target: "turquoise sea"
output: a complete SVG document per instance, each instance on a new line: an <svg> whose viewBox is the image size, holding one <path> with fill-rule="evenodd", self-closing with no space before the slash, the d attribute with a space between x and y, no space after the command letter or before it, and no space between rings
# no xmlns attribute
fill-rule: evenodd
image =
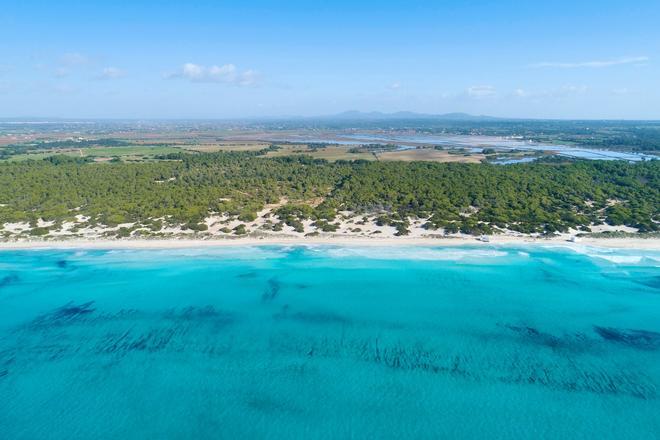
<svg viewBox="0 0 660 440"><path fill-rule="evenodd" d="M174 250L0 251L0 439L236 439L240 438L361 439L660 439L660 252L552 247L279 247L273 246Z"/></svg>

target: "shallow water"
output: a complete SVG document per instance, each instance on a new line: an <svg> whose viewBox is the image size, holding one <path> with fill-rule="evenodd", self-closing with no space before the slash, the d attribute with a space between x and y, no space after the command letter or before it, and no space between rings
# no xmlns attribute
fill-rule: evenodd
<svg viewBox="0 0 660 440"><path fill-rule="evenodd" d="M102 251L0 251L0 438L18 438L263 438L658 439L660 430L660 252L552 248L480 247L442 248L420 247L248 247L214 249Z"/></svg>
<svg viewBox="0 0 660 440"><path fill-rule="evenodd" d="M535 143L492 136L451 135L447 136L419 135L412 136L390 135L379 136L373 135L350 135L346 138L359 139L364 141L393 143L400 142L409 142L440 145L469 147L475 145L502 150L543 151L552 151L562 156L593 160L623 160L633 162L658 159L656 156L639 153L608 150L607 149L576 147L567 145Z"/></svg>
<svg viewBox="0 0 660 440"><path fill-rule="evenodd" d="M521 158L499 159L493 161L490 163L501 165L505 165L521 163L530 163L535 161L539 158L533 157L523 157Z"/></svg>
<svg viewBox="0 0 660 440"><path fill-rule="evenodd" d="M509 139L496 136L450 135L429 135L425 134L413 135L382 134L346 134L324 139L318 137L298 136L287 137L286 140L293 142L313 142L322 143L327 142L342 145L359 145L365 143L379 143L390 144L411 143L415 145L438 145L450 148L454 147L467 148L474 152L480 152L485 148L494 148L501 151L537 151L546 152L551 151L561 156L593 160L622 160L633 162L659 159L654 155L594 148L575 147L569 145L533 143L515 139ZM511 163L527 162L528 160L519 160ZM283 139L270 139L274 141Z"/></svg>

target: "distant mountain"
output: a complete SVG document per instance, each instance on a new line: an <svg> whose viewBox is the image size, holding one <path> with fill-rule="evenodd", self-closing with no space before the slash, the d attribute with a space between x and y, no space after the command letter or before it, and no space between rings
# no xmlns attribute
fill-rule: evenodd
<svg viewBox="0 0 660 440"><path fill-rule="evenodd" d="M376 111L372 112L364 112L352 110L333 115L328 115L320 117L321 119L340 120L372 121L381 120L404 120L408 119L415 120L425 119L432 120L478 121L491 120L496 120L501 118L482 115L473 115L465 113L430 114L418 113L407 111L403 111L391 113L385 113Z"/></svg>

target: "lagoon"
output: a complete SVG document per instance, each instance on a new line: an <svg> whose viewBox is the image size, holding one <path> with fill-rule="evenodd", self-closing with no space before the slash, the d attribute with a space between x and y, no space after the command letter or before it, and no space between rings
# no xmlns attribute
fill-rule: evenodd
<svg viewBox="0 0 660 440"><path fill-rule="evenodd" d="M316 134L312 136L299 135L291 136L277 136L268 138L269 141L277 141L327 143L342 145L383 144L393 144L401 147L442 146L448 149L455 148L464 148L474 153L479 152L486 148L496 150L500 152L521 151L531 151L578 159L597 160L622 160L630 162L637 162L658 159L656 155L625 151L619 151L600 148L589 148L558 144L539 143L495 136L465 135L434 135L424 134L410 135L388 134L340 134L323 137ZM496 162L502 164L508 164L504 162ZM510 163L522 163L520 161Z"/></svg>

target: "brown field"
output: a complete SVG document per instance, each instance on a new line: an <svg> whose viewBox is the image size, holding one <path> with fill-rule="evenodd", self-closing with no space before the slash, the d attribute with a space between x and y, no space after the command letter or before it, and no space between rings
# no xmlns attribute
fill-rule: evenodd
<svg viewBox="0 0 660 440"><path fill-rule="evenodd" d="M331 146L314 150L307 147L307 145L282 145L280 150L268 153L266 157L277 157L290 155L303 154L311 156L314 158L323 159L330 161L343 160L360 160L409 161L457 162L466 163L478 163L486 157L481 154L451 154L446 151L431 149L422 149L399 151L384 152L374 154L366 150L362 150L358 153L350 153L349 150L356 147L350 146Z"/></svg>
<svg viewBox="0 0 660 440"><path fill-rule="evenodd" d="M26 140L15 138L17 137L9 136L1 136L0 134L0 147L16 143L21 141L25 141Z"/></svg>
<svg viewBox="0 0 660 440"><path fill-rule="evenodd" d="M341 146L331 146L324 148L314 149L310 149L305 145L280 145L281 149L276 151L272 151L266 154L266 157L279 157L284 156L305 154L317 159L324 159L329 161L344 160L356 160L360 159L369 160L375 160L375 158L372 154L367 152L353 153L349 153L348 151L351 147Z"/></svg>
<svg viewBox="0 0 660 440"><path fill-rule="evenodd" d="M76 148L45 149L12 156L7 160L12 161L19 161L31 159L34 160L40 160L53 155L64 155L78 157L85 157L90 156L100 159L104 158L121 157L125 160L139 160L147 158L152 158L157 155L173 153L181 151L181 149L176 147L152 146L127 146L125 147L98 147Z"/></svg>
<svg viewBox="0 0 660 440"><path fill-rule="evenodd" d="M111 137L115 139L128 140L133 145L108 147L102 146L94 146L83 148L37 149L27 153L14 155L8 160L17 161L31 159L38 160L54 154L62 154L81 157L92 156L99 160L120 156L125 161L154 160L154 156L182 151L209 153L223 151L256 151L268 148L272 143L257 139L264 133L232 131L202 132L156 132L150 133L121 131L113 133ZM281 148L276 151L269 151L265 157L278 157L292 155L307 155L317 159L323 159L329 161L350 160L418 161L478 163L486 157L481 154L451 154L447 151L424 148L400 151L373 152L355 145L330 145L323 148L310 148L306 143L294 144L273 142ZM50 136L51 140L70 139L70 135L59 133ZM0 149L3 143L16 139L16 135L8 136L4 135L0 137ZM280 138L289 132L278 133ZM348 152L357 149L357 152Z"/></svg>
<svg viewBox="0 0 660 440"><path fill-rule="evenodd" d="M486 157L482 154L471 154L467 155L459 154L451 154L446 151L427 148L421 149L385 152L378 155L379 160L396 161L422 161L445 162L478 163Z"/></svg>
<svg viewBox="0 0 660 440"><path fill-rule="evenodd" d="M210 153L210 152L227 151L257 151L268 147L269 144L257 142L218 142L220 143L193 145L181 145L180 147L186 150Z"/></svg>

